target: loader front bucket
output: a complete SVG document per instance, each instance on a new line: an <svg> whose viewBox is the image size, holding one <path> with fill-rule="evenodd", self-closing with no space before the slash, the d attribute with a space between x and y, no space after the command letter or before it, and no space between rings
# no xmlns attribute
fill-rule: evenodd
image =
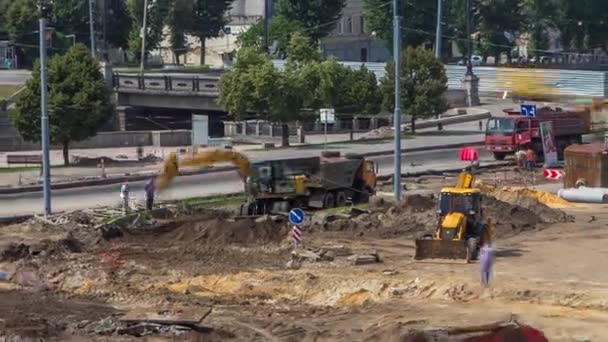
<svg viewBox="0 0 608 342"><path fill-rule="evenodd" d="M417 239L415 242L415 254L414 259L418 261L440 262L449 261L454 261L467 263L470 259L467 247L464 241L427 239Z"/></svg>

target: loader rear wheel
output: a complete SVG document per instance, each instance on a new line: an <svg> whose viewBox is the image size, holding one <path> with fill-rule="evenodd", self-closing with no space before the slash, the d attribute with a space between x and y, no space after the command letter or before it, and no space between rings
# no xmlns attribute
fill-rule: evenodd
<svg viewBox="0 0 608 342"><path fill-rule="evenodd" d="M338 207L342 207L346 205L347 197L344 191L338 191L336 195L336 206Z"/></svg>
<svg viewBox="0 0 608 342"><path fill-rule="evenodd" d="M494 152L494 159L498 161L502 161L505 160L506 156L506 154L504 153L498 152Z"/></svg>
<svg viewBox="0 0 608 342"><path fill-rule="evenodd" d="M477 260L478 256L478 252L479 240L478 238L469 238L467 241L467 261L470 261Z"/></svg>
<svg viewBox="0 0 608 342"><path fill-rule="evenodd" d="M335 207L335 199L333 194L329 192L325 194L323 201L323 208L331 208Z"/></svg>

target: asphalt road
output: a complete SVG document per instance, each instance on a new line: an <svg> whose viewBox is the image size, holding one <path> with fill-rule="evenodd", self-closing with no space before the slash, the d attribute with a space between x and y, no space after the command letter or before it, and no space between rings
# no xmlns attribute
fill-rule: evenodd
<svg viewBox="0 0 608 342"><path fill-rule="evenodd" d="M197 175L177 177L171 186L159 196L159 200L172 200L193 197L215 195L225 193L235 193L243 190L243 184L235 170ZM75 210L103 206L112 206L120 204L119 190L121 186L116 184L104 186L58 190L53 191L53 211ZM458 148L404 154L402 162L402 173L463 167L468 163L459 161ZM43 208L42 193L38 192L20 194L0 195L0 217L23 215L42 212ZM370 158L379 163L379 171L381 175L393 173L393 155ZM144 201L143 195L144 181L130 183L131 193L135 201ZM479 148L481 163L492 161L491 155L484 150Z"/></svg>

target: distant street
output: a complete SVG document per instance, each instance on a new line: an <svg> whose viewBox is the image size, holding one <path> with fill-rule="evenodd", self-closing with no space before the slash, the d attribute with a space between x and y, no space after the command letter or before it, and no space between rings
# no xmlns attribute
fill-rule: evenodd
<svg viewBox="0 0 608 342"><path fill-rule="evenodd" d="M28 79L31 78L31 72L26 70L0 70L0 85L18 85L25 84Z"/></svg>
<svg viewBox="0 0 608 342"><path fill-rule="evenodd" d="M179 177L174 181L171 187L161 194L159 200L173 200L186 198L239 192L243 190L243 185L236 172L231 171ZM75 210L102 206L111 206L120 204L119 192L120 184L112 185L61 190L53 191L53 211ZM402 173L439 169L465 167L466 163L459 161L457 148L424 152L409 153L404 156ZM29 214L42 211L42 192L7 195L0 195L0 217ZM393 156L392 155L371 158L379 163L380 174L391 174L393 170ZM144 182L131 182L131 192L137 201L142 201ZM491 156L483 150L479 149L482 163L492 161Z"/></svg>

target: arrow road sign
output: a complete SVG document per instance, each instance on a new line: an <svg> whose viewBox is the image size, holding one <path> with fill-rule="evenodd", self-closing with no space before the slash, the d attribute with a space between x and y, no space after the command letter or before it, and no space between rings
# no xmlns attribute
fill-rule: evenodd
<svg viewBox="0 0 608 342"><path fill-rule="evenodd" d="M521 107L521 115L526 117L530 117L532 118L536 117L536 105L530 105L522 104Z"/></svg>
<svg viewBox="0 0 608 342"><path fill-rule="evenodd" d="M295 225L299 225L303 223L304 222L305 214L303 210L299 208L293 208L289 213L289 220L291 224Z"/></svg>
<svg viewBox="0 0 608 342"><path fill-rule="evenodd" d="M562 170L550 169L544 169L543 172L543 176L548 179L558 179L562 178L565 174L566 173Z"/></svg>

